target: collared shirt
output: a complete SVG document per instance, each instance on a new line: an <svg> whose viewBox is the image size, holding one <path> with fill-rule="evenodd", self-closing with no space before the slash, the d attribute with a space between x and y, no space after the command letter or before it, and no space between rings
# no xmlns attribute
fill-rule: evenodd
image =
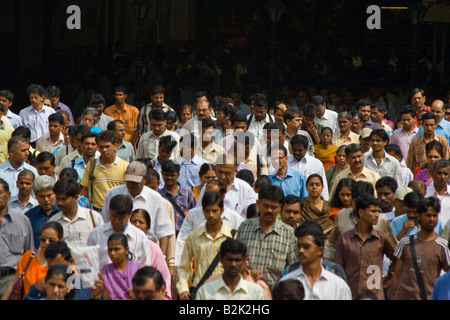
<svg viewBox="0 0 450 320"><path fill-rule="evenodd" d="M403 128L400 128L393 131L390 137L390 143L398 145L400 148L402 153L403 159L406 159L408 154L408 150L410 146L412 140L417 134L419 129L415 126L414 128L409 134L405 132Z"/></svg>
<svg viewBox="0 0 450 320"><path fill-rule="evenodd" d="M330 199L332 199L335 191L340 180L344 178L351 178L355 180L356 181L364 181L368 182L372 184L374 188L374 190L376 190L375 185L377 180L380 179L380 175L372 170L371 170L366 167L365 166L358 177L357 177L353 174L350 168L348 168L342 171L337 175L335 179L332 187L330 191Z"/></svg>
<svg viewBox="0 0 450 320"><path fill-rule="evenodd" d="M103 131L107 130L108 123L114 120L113 118L109 116L102 113L99 118L98 122L94 124L94 127L96 127L102 130Z"/></svg>
<svg viewBox="0 0 450 320"><path fill-rule="evenodd" d="M78 182L79 184L84 174L86 168L86 164L83 156L81 156L71 161L66 167L67 168L72 168L76 170L78 174Z"/></svg>
<svg viewBox="0 0 450 320"><path fill-rule="evenodd" d="M167 199L172 198L179 207L183 212L181 214L174 205L175 224L176 230L179 231L183 222L185 213L191 209L196 207L197 203L197 200L193 192L190 188L182 188L178 182L178 187L177 194L173 195L164 187L157 190L163 197Z"/></svg>
<svg viewBox="0 0 450 320"><path fill-rule="evenodd" d="M31 223L32 228L34 235L34 241L36 245L36 247L39 247L40 242L39 241L39 233L41 226L45 224L47 222L59 211L56 205L57 204L55 204L51 212L48 214L43 211L40 205L37 205L26 212L25 213L24 215L29 218L29 220Z"/></svg>
<svg viewBox="0 0 450 320"><path fill-rule="evenodd" d="M236 113L240 113L245 115L246 116L250 115L251 114L251 110L249 106L246 104L242 102L241 102L239 106L236 111Z"/></svg>
<svg viewBox="0 0 450 320"><path fill-rule="evenodd" d="M134 198L130 194L125 184L123 184L112 188L107 191L101 214L105 223L110 221L109 207L110 199L116 195L123 194L130 196L133 201L133 210L138 209L144 209L149 213L151 220L151 230L156 236L157 240L167 236L169 237L175 234L172 222L171 221L164 202L160 194L146 186L144 186L140 194Z"/></svg>
<svg viewBox="0 0 450 320"><path fill-rule="evenodd" d="M139 132L143 134L151 130L150 125L149 114L153 108L153 103L151 103L144 105L140 110L135 129L135 131ZM175 110L165 103L163 103L163 105L159 108L162 109L165 113L168 111L173 111Z"/></svg>
<svg viewBox="0 0 450 320"><path fill-rule="evenodd" d="M439 214L439 217L442 222L443 226L444 225L450 220L450 185L448 184L447 183L447 188L443 195L439 195L436 190L435 187L434 183L433 183L427 187L427 189L425 197L435 197L439 199L440 200L441 210Z"/></svg>
<svg viewBox="0 0 450 320"><path fill-rule="evenodd" d="M143 158L151 158L156 159L159 153L158 152L160 139L165 136L171 136L177 143L173 150L171 155L170 160L176 160L179 154L179 144L180 136L176 133L166 129L164 133L159 137L158 137L151 131L144 133L141 137L139 141L136 153L136 159Z"/></svg>
<svg viewBox="0 0 450 320"><path fill-rule="evenodd" d="M125 172L128 166L128 162L124 161L124 160L117 156L116 155L114 162L107 168L101 164L100 157L96 159L94 172L93 174L95 178L93 182L93 186L92 199L90 199L94 208L102 208L105 196L108 190L116 186L120 185L124 183L124 178ZM86 167L83 177L80 183L80 186L90 188L90 177L89 179L91 161Z"/></svg>
<svg viewBox="0 0 450 320"><path fill-rule="evenodd" d="M202 207L197 207L189 210L187 213L176 240L175 263L177 267L180 263L181 257L186 239L189 233L200 226L205 223L205 219ZM232 229L237 230L241 223L245 220L237 212L226 207L224 207L224 211L221 217L222 221L226 224Z"/></svg>
<svg viewBox="0 0 450 320"><path fill-rule="evenodd" d="M234 134L234 130L229 128L228 132L229 133L216 143L227 151L231 150L229 149L235 146L237 142L237 138ZM261 146L260 142L256 139L255 138L254 143L254 144L250 152L257 153L259 153Z"/></svg>
<svg viewBox="0 0 450 320"><path fill-rule="evenodd" d="M17 268L17 264L24 253L35 248L35 243L33 235L33 230L29 219L25 215L11 213L7 212L0 222L0 268Z"/></svg>
<svg viewBox="0 0 450 320"><path fill-rule="evenodd" d="M277 219L271 229L268 233L264 233L260 223L260 217L243 220L238 230L237 239L243 242L247 245L250 260L249 269L256 269L261 271L265 278L266 283L270 287L279 279L282 274L284 268L289 265L298 261L297 250L297 240L294 234L293 228Z"/></svg>
<svg viewBox="0 0 450 320"><path fill-rule="evenodd" d="M72 160L79 158L81 155L78 150L79 149L75 149L61 159L59 166L59 171L57 171L58 175L62 169L66 168Z"/></svg>
<svg viewBox="0 0 450 320"><path fill-rule="evenodd" d="M384 157L378 166L373 154L373 149L371 151L364 153L364 166L373 171L377 173L380 177L389 176L393 177L397 181L398 187L404 184L403 174L401 168L401 166L398 160L386 152L385 153Z"/></svg>
<svg viewBox="0 0 450 320"><path fill-rule="evenodd" d="M277 173L272 174L268 176L272 182L272 184L278 186L282 188L285 196L290 195L295 195L301 198L305 198L308 197L308 193L306 189L306 179L304 174L299 171L293 169L288 166L285 176L282 180Z"/></svg>
<svg viewBox="0 0 450 320"><path fill-rule="evenodd" d="M130 142L123 140L120 146L116 151L116 155L118 156L129 163L135 160L135 151L133 146Z"/></svg>
<svg viewBox="0 0 450 320"><path fill-rule="evenodd" d="M239 274L240 280L234 291L231 291L224 281L222 276L218 279L204 285L200 287L196 295L196 300L267 300L266 294L263 288L256 284L249 281L243 279Z"/></svg>
<svg viewBox="0 0 450 320"><path fill-rule="evenodd" d="M64 134L61 132L57 141L55 142L52 141L49 133L43 136L39 137L37 141L36 142L36 150L40 152L46 151L52 153L53 155L55 151L64 144Z"/></svg>
<svg viewBox="0 0 450 320"><path fill-rule="evenodd" d="M352 207L348 208L344 208L335 215L335 219L334 226L326 241L324 251L323 258L329 260L333 261L336 249L337 242L340 235L348 231L353 230L356 226L357 220ZM393 231L390 223L388 219L385 215L381 214L379 217L378 222L374 227L376 229L385 232L390 238L394 244L398 243L396 236Z"/></svg>
<svg viewBox="0 0 450 320"><path fill-rule="evenodd" d="M302 130L298 130L295 135L301 135L307 137L308 141L308 153L309 155L314 157L314 143L310 135L307 131ZM286 134L285 141L290 145L292 137L290 137L286 129Z"/></svg>
<svg viewBox="0 0 450 320"><path fill-rule="evenodd" d="M266 137L266 133L263 132L264 125L268 123L273 123L274 121L272 116L267 113L265 119L261 122L255 119L255 117L251 115L247 118L250 119L251 116L251 120L247 131L248 131L254 134L256 139L262 144L264 143Z"/></svg>
<svg viewBox="0 0 450 320"><path fill-rule="evenodd" d="M20 126L22 126L22 118L18 115L12 112L8 108L7 114L6 112L6 117L10 120L11 126L15 129Z"/></svg>
<svg viewBox="0 0 450 320"><path fill-rule="evenodd" d="M434 132L435 132L435 134L445 138L448 141L446 142L450 142L450 122L442 118L442 119L437 125ZM416 135L417 136L418 136L424 133L424 130L422 126L420 126Z"/></svg>
<svg viewBox="0 0 450 320"><path fill-rule="evenodd" d="M12 126L2 122L1 126L0 127L0 161L3 162L8 158L8 147L7 149L8 141L10 140L12 132L15 130Z"/></svg>
<svg viewBox="0 0 450 320"><path fill-rule="evenodd" d="M258 196L248 183L241 179L234 177L233 183L229 188L225 195L224 202L224 206L229 208L235 211L241 215L245 220L247 216L247 209L249 205L256 203ZM200 192L200 194L197 203L197 207L201 206L203 196L205 192L206 184Z"/></svg>
<svg viewBox="0 0 450 320"><path fill-rule="evenodd" d="M413 173L419 167L427 163L426 152L425 148L427 143L423 134L419 136L412 139L408 152L406 160L406 164L408 168L410 168ZM434 140L439 141L443 146L444 159L448 159L450 157L449 146L447 140L443 137L436 134L434 136Z"/></svg>
<svg viewBox="0 0 450 320"><path fill-rule="evenodd" d="M133 253L133 260L141 263L150 266L150 248L146 234L141 230L130 223L128 223L122 233L127 236L129 250ZM99 263L101 268L106 264L112 263L108 255L108 248L107 243L110 235L116 232L112 226L110 221L93 229L89 235L86 245L89 246L100 245L99 254Z"/></svg>
<svg viewBox="0 0 450 320"><path fill-rule="evenodd" d="M77 212L74 218L71 220L61 211L54 215L49 221L53 221L57 222L61 224L64 230L64 241L68 242L77 241L81 241L82 243L86 243L90 233L94 228L104 224L102 216L96 211L81 207L77 203ZM95 225L95 227L92 221L93 218ZM90 217L92 212L92 218Z"/></svg>
<svg viewBox="0 0 450 320"><path fill-rule="evenodd" d="M281 278L280 281L283 281L291 279L298 279L303 285L305 292L304 300L352 300L352 296L350 288L344 280L338 276L323 268L323 265L322 268L321 274L311 288L308 277L304 272L302 267L289 273Z"/></svg>
<svg viewBox="0 0 450 320"><path fill-rule="evenodd" d="M58 101L58 103L54 110L55 110L55 112L62 110L66 111L69 115L69 125L75 125L75 121L74 120L73 115L70 108L62 102Z"/></svg>
<svg viewBox="0 0 450 320"><path fill-rule="evenodd" d="M195 229L187 236L184 248L182 254L180 264L178 268L178 281L176 286L179 294L190 290L188 283L191 273L191 262L194 258L193 267L195 275L192 284L196 286L219 251L221 244L228 238L232 238L231 230L224 222L217 235L213 239L207 232L206 223ZM223 268L221 264L219 264L212 273L211 275L215 275L223 272Z"/></svg>
<svg viewBox="0 0 450 320"><path fill-rule="evenodd" d="M38 205L38 202L31 194L26 204L23 207L19 200L19 196L15 194L15 196L11 198L8 202L8 209L10 213L17 213L24 214L29 210L34 207Z"/></svg>
<svg viewBox="0 0 450 320"><path fill-rule="evenodd" d="M369 271L371 266L377 266L381 271L383 268L383 256L385 255L394 262L396 260L393 254L395 250L394 244L386 234L373 228L366 240L362 239L356 228L342 234L338 239L334 262L342 266L346 274L347 282L352 291L353 299L358 293L369 289L376 294L379 300L384 300L384 288L381 284L378 288L368 288L367 283L371 283L369 279L373 276L373 271Z"/></svg>
<svg viewBox="0 0 450 320"><path fill-rule="evenodd" d="M324 127L328 127L332 129L334 133L335 132L339 131L338 120L338 113L332 110L326 109L325 110L323 117L320 119L316 117L314 121L320 124Z"/></svg>
<svg viewBox="0 0 450 320"><path fill-rule="evenodd" d="M183 157L179 158L178 162L180 166L180 175L178 179L178 182L182 188L189 188L200 185L201 183L199 175L199 171L201 167L204 163L208 163L207 161L195 154L191 160L187 160Z"/></svg>
<svg viewBox="0 0 450 320"><path fill-rule="evenodd" d="M69 154L74 151L74 150L70 144L66 146L65 142L61 147L56 150L54 155L55 157L55 162L57 169L56 171L59 172L59 167L61 162L63 158Z"/></svg>
<svg viewBox="0 0 450 320"><path fill-rule="evenodd" d="M125 136L124 140L128 141L130 142L136 127L138 115L139 115L139 110L135 106L129 105L125 103L122 110L117 109L116 105L112 105L104 110L104 114L109 116L116 120L120 120L124 122L125 126Z"/></svg>
<svg viewBox="0 0 450 320"><path fill-rule="evenodd" d="M373 130L380 129L382 129L380 125L377 123L373 122L371 118L369 118L369 119L363 126L363 128L369 128Z"/></svg>
<svg viewBox="0 0 450 320"><path fill-rule="evenodd" d="M306 180L311 174L317 174L322 177L323 185L323 189L321 194L323 198L323 200L328 201L329 197L328 185L323 164L321 161L313 157L306 153L304 157L298 162L293 156L289 156L288 165L291 168L300 172L304 175Z"/></svg>
<svg viewBox="0 0 450 320"><path fill-rule="evenodd" d="M402 215L396 217L391 221L391 225L394 232L396 236L402 231L404 223L405 222L409 220L408 216L406 214L402 214ZM409 228L405 235L405 236L409 236L415 234L420 231L420 223L419 225L412 227ZM443 234L444 226L441 220L439 219L437 224L434 230L437 234L441 235Z"/></svg>
<svg viewBox="0 0 450 320"><path fill-rule="evenodd" d="M225 149L221 147L217 144L215 142L211 142L206 148L204 148L199 144L196 150L196 154L200 157L204 159L206 161L212 164L216 163L218 157L226 153Z"/></svg>
<svg viewBox="0 0 450 320"><path fill-rule="evenodd" d="M31 137L30 142L35 142L39 137L43 136L49 132L48 127L48 116L56 112L53 108L47 107L43 105L41 110L39 112L34 109L33 106L26 107L19 112L19 115L22 119L22 125L30 129L31 131Z"/></svg>
<svg viewBox="0 0 450 320"><path fill-rule="evenodd" d="M18 176L18 174L22 171L26 169L32 171L35 176L36 177L40 176L39 175L36 169L32 166L24 162L16 169L13 168L8 158L6 161L0 164L0 174L1 178L5 180L8 184L10 190L11 196L12 197L18 194L18 189L16 183Z"/></svg>
<svg viewBox="0 0 450 320"><path fill-rule="evenodd" d="M337 146L348 145L353 143L356 144L360 144L359 137L359 135L351 131L351 130L346 138L344 138L339 130L333 133L332 144Z"/></svg>

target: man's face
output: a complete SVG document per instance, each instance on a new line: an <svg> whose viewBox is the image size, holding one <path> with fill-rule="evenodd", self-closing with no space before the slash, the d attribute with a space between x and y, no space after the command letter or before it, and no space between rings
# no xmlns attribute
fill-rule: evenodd
<svg viewBox="0 0 450 320"><path fill-rule="evenodd" d="M229 186L233 183L235 174L236 174L236 168L235 164L216 164L215 168L216 174L216 176L218 180L223 182L228 186Z"/></svg>
<svg viewBox="0 0 450 320"><path fill-rule="evenodd" d="M221 209L218 204L214 204L210 205L207 205L207 206L203 208L203 212L206 222L206 224L210 226L217 225L221 220L221 216L223 212L223 211L222 207Z"/></svg>
<svg viewBox="0 0 450 320"><path fill-rule="evenodd" d="M44 189L37 192L36 193L36 200L37 200L40 207L45 211L51 211L55 205L56 201L56 198L54 193L52 189Z"/></svg>
<svg viewBox="0 0 450 320"><path fill-rule="evenodd" d="M281 220L295 229L296 228L301 216L300 205L299 201L298 203L288 204L283 204L281 212Z"/></svg>
<svg viewBox="0 0 450 320"><path fill-rule="evenodd" d="M405 206L405 212L409 220L413 220L417 223L418 218L417 217L417 208L415 207L409 207Z"/></svg>
<svg viewBox="0 0 450 320"><path fill-rule="evenodd" d="M158 160L161 164L170 159L171 155L172 155L172 151L167 150L164 146L160 145L158 149Z"/></svg>
<svg viewBox="0 0 450 320"><path fill-rule="evenodd" d="M321 119L324 115L326 109L326 105L324 104L320 104L322 105L318 105L316 111L316 115L318 119Z"/></svg>
<svg viewBox="0 0 450 320"><path fill-rule="evenodd" d="M0 186L0 211L6 208L7 206L8 201L10 200L11 196L10 192L6 192L3 185L1 183Z"/></svg>
<svg viewBox="0 0 450 320"><path fill-rule="evenodd" d="M444 111L444 118L446 121L450 121L450 108L446 108ZM0 98L1 99L1 96ZM1 100L0 101L1 103Z"/></svg>
<svg viewBox="0 0 450 320"><path fill-rule="evenodd" d="M351 125L351 131L357 134L360 134L360 132L362 129L363 123L358 116L356 116L352 118Z"/></svg>
<svg viewBox="0 0 450 320"><path fill-rule="evenodd" d="M210 127L202 127L202 142L212 142L214 133L214 127L212 126Z"/></svg>
<svg viewBox="0 0 450 320"><path fill-rule="evenodd" d="M378 108L372 108L371 111L371 117L373 122L377 123L381 123L383 121L385 113L384 112L380 112Z"/></svg>
<svg viewBox="0 0 450 320"><path fill-rule="evenodd" d="M4 105L5 109L5 115L6 113L12 105L12 101L9 101L6 97L2 96L0 96L0 103L2 103Z"/></svg>
<svg viewBox="0 0 450 320"><path fill-rule="evenodd" d="M415 124L414 123L414 117L410 116L412 115L408 113L409 114L402 114L401 116L401 120L403 127L404 130L409 130L413 128Z"/></svg>
<svg viewBox="0 0 450 320"><path fill-rule="evenodd" d="M301 128L302 124L302 117L298 116L296 116L291 120L287 120L286 122L287 128L292 130L292 131L296 130L297 131Z"/></svg>
<svg viewBox="0 0 450 320"><path fill-rule="evenodd" d="M275 122L282 123L284 123L284 111L279 109L276 109L274 114L275 120Z"/></svg>
<svg viewBox="0 0 450 320"><path fill-rule="evenodd" d="M82 145L83 150L83 154L90 158L92 158L97 150L97 141L95 141L95 137L91 137L89 138L85 138L83 141Z"/></svg>
<svg viewBox="0 0 450 320"><path fill-rule="evenodd" d="M199 102L196 107L196 115L198 120L200 121L206 118L210 118L211 116L211 110L208 102L202 100L202 101Z"/></svg>
<svg viewBox="0 0 450 320"><path fill-rule="evenodd" d="M341 133L346 133L350 131L352 123L349 119L345 117L341 117L339 118L338 119L338 125Z"/></svg>
<svg viewBox="0 0 450 320"><path fill-rule="evenodd" d="M426 212L422 213L418 213L417 216L422 229L423 229L430 232L434 230L438 222L439 218L438 219L439 213L435 211L433 207L428 207Z"/></svg>
<svg viewBox="0 0 450 320"><path fill-rule="evenodd" d="M33 182L34 180L32 176L28 175L24 175L19 177L16 183L18 190L19 194L25 197L27 197L31 194Z"/></svg>
<svg viewBox="0 0 450 320"><path fill-rule="evenodd" d="M239 276L242 268L245 262L245 259L242 253L232 253L228 252L224 254L226 255L220 257L220 261L222 264L224 271L224 275L225 275L231 278L235 278Z"/></svg>
<svg viewBox="0 0 450 320"><path fill-rule="evenodd" d="M364 166L364 157L362 152L360 151L356 151L358 152L350 153L346 158L346 159L350 167L350 169L354 169L358 170L363 168L362 167Z"/></svg>
<svg viewBox="0 0 450 320"><path fill-rule="evenodd" d="M279 150L274 150L271 154L272 166L277 170L282 170L287 166L288 158L285 154L283 150L277 149Z"/></svg>
<svg viewBox="0 0 450 320"><path fill-rule="evenodd" d="M417 109L423 109L426 99L425 95L424 97L420 92L418 93L416 93L411 99L411 105Z"/></svg>
<svg viewBox="0 0 450 320"><path fill-rule="evenodd" d="M165 186L167 187L171 187L175 186L180 175L178 172L168 172L162 171L162 174Z"/></svg>
<svg viewBox="0 0 450 320"><path fill-rule="evenodd" d="M160 136L161 135L165 132L166 128L166 122L165 120L161 121L162 120L151 119L150 122L150 127L153 132L156 136Z"/></svg>
<svg viewBox="0 0 450 320"><path fill-rule="evenodd" d="M115 100L117 104L121 104L125 103L126 97L127 99L127 94L123 93L125 92L118 91L114 93Z"/></svg>
<svg viewBox="0 0 450 320"><path fill-rule="evenodd" d="M110 219L112 227L115 232L123 232L125 227L129 221L132 212L122 215L117 214L115 210L111 209L110 210Z"/></svg>
<svg viewBox="0 0 450 320"><path fill-rule="evenodd" d="M307 93L303 91L299 91L296 96L295 101L296 99L297 106L303 106L307 103L308 99Z"/></svg>
<svg viewBox="0 0 450 320"><path fill-rule="evenodd" d="M29 98L31 104L35 109L38 108L43 105L44 96L40 96L39 94L35 93L30 93Z"/></svg>
<svg viewBox="0 0 450 320"><path fill-rule="evenodd" d="M51 160L48 160L35 165L38 172L40 176L46 175L52 177L54 176L54 171L56 167L56 165L51 163Z"/></svg>
<svg viewBox="0 0 450 320"><path fill-rule="evenodd" d="M104 141L102 140L98 142L98 151L99 151L102 158L111 158L115 156L115 147L113 143L109 141Z"/></svg>
<svg viewBox="0 0 450 320"><path fill-rule="evenodd" d="M297 238L297 251L299 262L303 265L309 265L314 262L321 258L323 253L323 247L319 247L314 241L314 237L311 235L308 235Z"/></svg>
<svg viewBox="0 0 450 320"><path fill-rule="evenodd" d="M378 198L381 202L381 210L384 212L389 212L393 210L394 206L395 193L391 190L391 188L387 186L383 186L376 189L377 191L377 196Z"/></svg>
<svg viewBox="0 0 450 320"><path fill-rule="evenodd" d="M48 99L49 99L51 103L51 107L54 109L56 108L59 102L60 98L61 97L50 97L49 95Z"/></svg>
<svg viewBox="0 0 450 320"><path fill-rule="evenodd" d="M243 121L237 122L237 121L233 123L232 126L235 133L244 132L247 128L247 122Z"/></svg>
<svg viewBox="0 0 450 320"><path fill-rule="evenodd" d="M255 105L253 109L253 113L256 120L260 122L264 120L265 120L267 112L267 108L263 106L257 106Z"/></svg>
<svg viewBox="0 0 450 320"><path fill-rule="evenodd" d="M260 217L261 222L265 222L265 224L270 224L274 223L277 218L278 213L279 215L281 205L280 203L272 200L266 199L258 199L256 202L257 207Z"/></svg>
<svg viewBox="0 0 450 320"><path fill-rule="evenodd" d="M422 121L422 126L424 130L424 134L428 136L432 136L434 135L434 131L436 127L436 123L434 119L426 119Z"/></svg>
<svg viewBox="0 0 450 320"><path fill-rule="evenodd" d="M331 93L329 96L329 98L332 104L337 107L340 105L341 101L341 97L335 93Z"/></svg>
<svg viewBox="0 0 450 320"><path fill-rule="evenodd" d="M117 122L116 125L115 132L119 133L120 136L122 140L125 138L126 131L125 129L125 125L123 123Z"/></svg>
<svg viewBox="0 0 450 320"><path fill-rule="evenodd" d="M160 181L155 177L153 177L150 181L146 181L146 184L145 185L150 188L156 191L157 191L158 187L159 187Z"/></svg>
<svg viewBox="0 0 450 320"><path fill-rule="evenodd" d="M365 138L361 138L360 136L360 144L364 151L365 150L369 150L371 146L371 141L370 137Z"/></svg>
<svg viewBox="0 0 450 320"><path fill-rule="evenodd" d="M447 183L448 184L450 177L450 167L441 167L437 166L433 171L433 179L435 186L440 187L446 187Z"/></svg>
<svg viewBox="0 0 450 320"><path fill-rule="evenodd" d="M156 285L153 280L154 279L148 279L148 280L145 284L141 286L134 284L133 285L133 290L136 300L164 300L166 294L165 291L165 285L161 286L160 290L156 290Z"/></svg>
<svg viewBox="0 0 450 320"><path fill-rule="evenodd" d="M371 115L371 109L370 105L366 105L368 106L360 106L360 108L358 110L359 113L362 114L363 118L363 122L367 122L369 119Z"/></svg>
<svg viewBox="0 0 450 320"><path fill-rule="evenodd" d="M435 101L430 107L430 111L435 114L437 118L436 123L440 123L440 122L444 116L444 114L443 103L440 101Z"/></svg>
<svg viewBox="0 0 450 320"><path fill-rule="evenodd" d="M231 100L232 98L234 102L238 106L241 101L242 94L236 93L231 93L230 96Z"/></svg>
<svg viewBox="0 0 450 320"><path fill-rule="evenodd" d="M307 150L303 145L304 144L298 143L300 144L291 145L291 151L293 156L295 160L300 161L303 159L306 154Z"/></svg>
<svg viewBox="0 0 450 320"><path fill-rule="evenodd" d="M164 94L162 93L157 93L152 95L151 96L151 100L154 107L158 108L162 107L164 100Z"/></svg>
<svg viewBox="0 0 450 320"><path fill-rule="evenodd" d="M54 137L59 136L61 132L63 127L62 126L58 121L50 121L48 125L50 136Z"/></svg>
<svg viewBox="0 0 450 320"><path fill-rule="evenodd" d="M377 135L372 135L370 139L371 149L372 147L373 151L379 152L383 150L384 150L385 146L387 145L388 141L384 141L382 138Z"/></svg>
<svg viewBox="0 0 450 320"><path fill-rule="evenodd" d="M100 116L101 113L102 114L105 108L105 105L103 104L89 104L89 108L90 107L97 109L97 110Z"/></svg>
<svg viewBox="0 0 450 320"><path fill-rule="evenodd" d="M142 181L138 183L133 181L126 181L125 183L128 190L130 194L134 196L139 195L142 191L146 183L146 179L143 177Z"/></svg>
<svg viewBox="0 0 450 320"><path fill-rule="evenodd" d="M78 196L73 197L63 193L62 194L58 193L59 194L55 194L56 202L56 204L59 210L66 213L70 213L73 208L77 206Z"/></svg>
<svg viewBox="0 0 450 320"><path fill-rule="evenodd" d="M359 209L358 214L359 212L359 219L364 221L372 226L377 224L380 214L379 210L381 209L378 206L374 205L370 205L368 208L364 209Z"/></svg>
<svg viewBox="0 0 450 320"><path fill-rule="evenodd" d="M15 162L22 163L27 161L29 154L29 144L30 143L26 142L19 141L16 147L12 148L10 151L10 159L14 161Z"/></svg>

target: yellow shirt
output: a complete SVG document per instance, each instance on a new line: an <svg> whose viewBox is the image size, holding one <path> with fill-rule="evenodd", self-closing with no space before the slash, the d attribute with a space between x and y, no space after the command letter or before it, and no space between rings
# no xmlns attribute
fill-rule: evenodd
<svg viewBox="0 0 450 320"><path fill-rule="evenodd" d="M105 109L104 114L111 117L115 120L120 120L124 122L125 126L125 136L124 140L130 142L133 135L134 134L137 121L139 115L139 111L136 107L131 105L125 104L122 110L120 112L114 104Z"/></svg>
<svg viewBox="0 0 450 320"><path fill-rule="evenodd" d="M380 177L377 173L365 167L364 167L360 175L357 177L351 172L350 168L348 168L340 172L336 177L333 184L332 188L330 192L330 197L328 198L332 199L333 196L338 184L341 179L346 178L351 178L355 180L356 181L365 181L371 183L373 186L375 194L376 196L376 190L375 186L376 182Z"/></svg>
<svg viewBox="0 0 450 320"><path fill-rule="evenodd" d="M194 258L193 267L195 276L192 285L196 286L212 262L219 251L221 243L228 238L232 238L231 230L224 222L219 232L214 239L206 232L206 222L190 233L186 239L178 270L178 275L179 279L177 283L177 289L179 294L189 291L189 285L188 285L191 272L191 262ZM223 273L223 268L221 264L218 265L211 275Z"/></svg>
<svg viewBox="0 0 450 320"><path fill-rule="evenodd" d="M107 191L112 188L116 186L120 185L124 183L124 175L129 163L117 156L116 155L115 161L107 168L101 164L99 158L96 159L96 166L94 170L94 177L93 186L92 199L88 199L91 201L93 207L98 208L102 208L104 199ZM90 184L89 177L91 162L89 162L86 166L82 180L80 182L80 186L89 188Z"/></svg>
<svg viewBox="0 0 450 320"><path fill-rule="evenodd" d="M1 162L5 162L7 160L8 156L8 152L7 148L8 142L14 129L12 126L5 123L1 123L3 124L0 127L0 160Z"/></svg>

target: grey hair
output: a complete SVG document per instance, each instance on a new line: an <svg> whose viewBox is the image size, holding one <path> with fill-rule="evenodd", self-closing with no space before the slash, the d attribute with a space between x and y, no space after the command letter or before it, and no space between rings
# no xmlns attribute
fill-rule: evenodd
<svg viewBox="0 0 450 320"><path fill-rule="evenodd" d="M94 123L97 123L99 119L98 112L98 110L92 107L88 107L84 109L81 116L82 118L85 115L93 115L94 117Z"/></svg>
<svg viewBox="0 0 450 320"><path fill-rule="evenodd" d="M33 185L33 189L34 193L36 193L42 190L51 189L52 191L55 183L55 179L51 177L46 175L41 175L43 176L39 176L34 180Z"/></svg>

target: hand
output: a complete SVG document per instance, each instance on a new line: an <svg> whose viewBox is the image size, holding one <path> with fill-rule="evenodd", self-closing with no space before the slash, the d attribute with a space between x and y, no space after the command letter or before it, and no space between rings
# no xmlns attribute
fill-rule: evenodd
<svg viewBox="0 0 450 320"><path fill-rule="evenodd" d="M406 232L409 228L411 228L415 227L416 223L415 220L409 219L403 223L403 228Z"/></svg>
<svg viewBox="0 0 450 320"><path fill-rule="evenodd" d="M190 293L188 291L184 291L186 292L181 293L179 297L180 300L190 300Z"/></svg>
<svg viewBox="0 0 450 320"><path fill-rule="evenodd" d="M136 297L132 289L129 289L126 291L129 296L131 299L132 300L136 300Z"/></svg>
<svg viewBox="0 0 450 320"><path fill-rule="evenodd" d="M97 297L100 296L104 289L104 284L103 277L101 272L98 273L98 277L94 282L94 288L91 288L92 294L93 297Z"/></svg>

